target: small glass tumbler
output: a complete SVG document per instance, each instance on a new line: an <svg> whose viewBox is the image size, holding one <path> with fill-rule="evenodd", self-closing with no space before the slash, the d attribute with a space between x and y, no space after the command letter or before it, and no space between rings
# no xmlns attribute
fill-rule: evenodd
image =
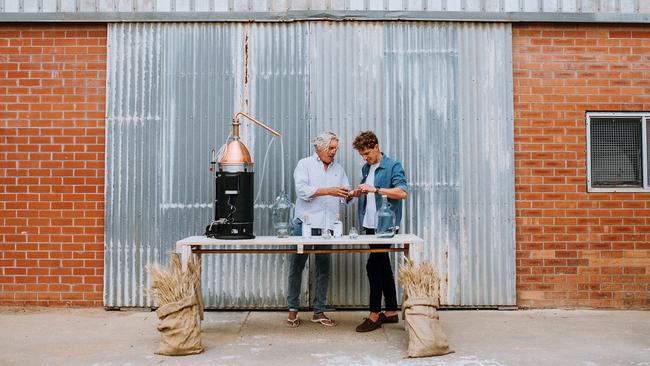
<svg viewBox="0 0 650 366"><path fill-rule="evenodd" d="M352 239L357 239L358 237L358 233L355 227L350 227L349 234L349 238Z"/></svg>

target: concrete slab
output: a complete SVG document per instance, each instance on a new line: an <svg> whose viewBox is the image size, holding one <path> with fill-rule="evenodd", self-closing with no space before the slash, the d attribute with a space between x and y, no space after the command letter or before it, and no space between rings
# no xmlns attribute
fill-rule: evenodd
<svg viewBox="0 0 650 366"><path fill-rule="evenodd" d="M362 334L354 332L354 328L362 319L366 312L331 312L331 316L339 322L338 327L328 328L305 321L299 328L291 329L284 326L285 312L207 312L202 335L205 352L195 356L167 357L152 354L158 342L156 313L139 311L105 311L101 309L32 309L0 308L0 365L94 365L98 366L129 365L376 365L488 365L492 366L507 365L627 365L650 366L650 312L636 311L543 310L515 311L440 311L441 322L455 353L441 357L418 359L404 359L407 346L403 324L391 324L378 331ZM309 320L309 313L300 313L303 320Z"/></svg>

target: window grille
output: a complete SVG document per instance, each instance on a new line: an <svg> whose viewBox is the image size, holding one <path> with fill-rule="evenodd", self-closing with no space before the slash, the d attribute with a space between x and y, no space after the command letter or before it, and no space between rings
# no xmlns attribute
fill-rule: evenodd
<svg viewBox="0 0 650 366"><path fill-rule="evenodd" d="M650 114L642 113L633 114L627 113L587 113L587 148L588 191L643 191L648 189L647 174L650 167L647 157L647 148L650 142L647 132Z"/></svg>

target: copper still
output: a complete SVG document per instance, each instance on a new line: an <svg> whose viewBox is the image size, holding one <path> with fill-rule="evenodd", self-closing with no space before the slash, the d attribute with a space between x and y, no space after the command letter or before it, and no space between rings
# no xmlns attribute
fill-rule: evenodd
<svg viewBox="0 0 650 366"><path fill-rule="evenodd" d="M217 155L213 154L211 162L211 169L215 174L214 220L206 227L205 235L219 239L251 239L255 237L253 232L254 214L254 179L253 162L248 149L240 139L239 132L239 117L243 116L265 129L277 137L282 137L279 133L253 117L243 112L237 112L233 119L231 136Z"/></svg>

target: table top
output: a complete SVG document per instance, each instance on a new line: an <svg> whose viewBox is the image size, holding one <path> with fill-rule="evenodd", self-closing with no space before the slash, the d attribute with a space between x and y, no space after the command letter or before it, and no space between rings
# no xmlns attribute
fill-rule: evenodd
<svg viewBox="0 0 650 366"><path fill-rule="evenodd" d="M416 244L423 243L423 239L413 234L398 234L391 238L378 238L374 235L360 235L356 238L352 239L347 235L337 238L324 239L320 236L316 236L309 238L303 238L299 236L290 236L286 238L279 238L275 236L258 236L253 239L216 239L203 236L193 236L182 239L176 242L176 246L189 245L199 246L206 245L240 245L244 246L253 245L271 245L275 246L280 245L362 245L385 244Z"/></svg>

